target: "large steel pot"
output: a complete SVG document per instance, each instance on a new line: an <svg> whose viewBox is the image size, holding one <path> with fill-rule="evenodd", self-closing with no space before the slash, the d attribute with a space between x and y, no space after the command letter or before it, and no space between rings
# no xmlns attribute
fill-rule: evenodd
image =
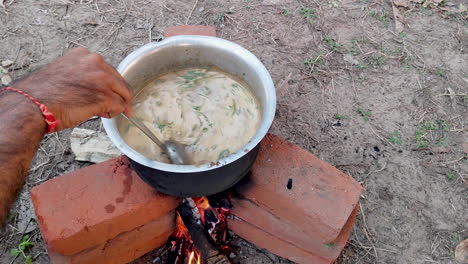
<svg viewBox="0 0 468 264"><path fill-rule="evenodd" d="M247 82L258 99L262 107L262 123L254 136L242 149L215 163L204 164L199 166L167 164L149 159L133 149L123 140L118 129L118 124L122 119L118 117L102 120L106 132L115 145L128 157L134 169L141 178L156 189L167 194L183 197L193 197L209 195L220 192L234 185L247 173L255 160L258 150L259 143L266 134L272 123L275 114L276 102L276 97L274 85L269 73L264 66L252 53L235 43L215 37L183 35L168 38L160 42L148 44L136 50L126 57L118 66L118 70L134 90L135 94L156 77L175 68L186 66L209 65L214 65L229 73L236 75Z"/></svg>

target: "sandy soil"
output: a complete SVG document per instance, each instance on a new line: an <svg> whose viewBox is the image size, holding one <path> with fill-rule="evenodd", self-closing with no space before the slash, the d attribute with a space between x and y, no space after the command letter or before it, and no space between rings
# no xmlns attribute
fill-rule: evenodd
<svg viewBox="0 0 468 264"><path fill-rule="evenodd" d="M467 4L461 0L445 1L439 5L437 0L397 1L408 6L396 7L402 28L395 28L394 12L390 0L339 0L309 1L289 0L107 1L68 1L0 0L0 60L14 60L14 65L9 68L13 78L19 78L61 55L69 48L83 46L100 53L114 66L133 50L147 42L161 40L165 26L187 24L217 25L219 36L241 44L259 57L272 74L278 92L278 111L271 131L297 144L352 176L365 186L358 217L349 244L337 263L453 263L454 247L462 240L468 238L468 161L462 145L468 143L468 105ZM47 254L33 215L28 192L30 188L49 179L88 165L74 161L69 144L69 130L46 136L33 162L27 182L11 214L7 227L0 232L0 263L23 263L21 256L13 260L8 251L18 245L23 233L30 234L34 247L28 252L36 263L48 263ZM236 238L235 263L282 263L286 261ZM99 119L80 126L102 131ZM158 255L153 252L135 263L147 263Z"/></svg>

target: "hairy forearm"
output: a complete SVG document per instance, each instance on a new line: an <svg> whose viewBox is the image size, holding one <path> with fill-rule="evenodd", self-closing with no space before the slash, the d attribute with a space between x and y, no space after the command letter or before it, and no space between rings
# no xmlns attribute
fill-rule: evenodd
<svg viewBox="0 0 468 264"><path fill-rule="evenodd" d="M23 184L27 175L31 161L44 135L46 126L39 108L28 99L22 95L9 91L0 92L0 194L0 228L4 224L10 208L14 201L19 190Z"/></svg>

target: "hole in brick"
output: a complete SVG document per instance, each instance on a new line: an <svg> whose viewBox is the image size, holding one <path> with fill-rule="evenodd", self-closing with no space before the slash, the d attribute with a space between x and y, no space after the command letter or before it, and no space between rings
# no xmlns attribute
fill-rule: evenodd
<svg viewBox="0 0 468 264"><path fill-rule="evenodd" d="M105 209L107 213L113 213L115 210L115 206L111 204L109 204L105 206Z"/></svg>
<svg viewBox="0 0 468 264"><path fill-rule="evenodd" d="M292 190L293 185L293 181L292 178L289 178L287 184L286 188L290 190L291 188Z"/></svg>

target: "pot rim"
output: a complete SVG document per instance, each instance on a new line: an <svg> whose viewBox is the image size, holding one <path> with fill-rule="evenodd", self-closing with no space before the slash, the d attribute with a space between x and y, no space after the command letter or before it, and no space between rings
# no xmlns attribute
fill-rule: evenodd
<svg viewBox="0 0 468 264"><path fill-rule="evenodd" d="M127 144L120 135L116 125L116 117L110 119L101 117L104 128L112 142L127 156L131 159L145 166L159 170L178 173L188 173L208 171L231 163L243 156L260 143L267 133L273 121L276 109L276 93L272 79L268 71L256 56L246 49L235 43L224 39L208 36L181 35L167 38L159 42L149 43L137 49L128 55L118 66L117 71L122 74L128 67L142 56L148 54L157 49L173 45L196 45L223 50L228 53L232 53L253 66L265 90L266 97L261 124L257 131L250 141L239 150L218 161L195 166L196 165L177 165L160 162L148 158L136 151Z"/></svg>

